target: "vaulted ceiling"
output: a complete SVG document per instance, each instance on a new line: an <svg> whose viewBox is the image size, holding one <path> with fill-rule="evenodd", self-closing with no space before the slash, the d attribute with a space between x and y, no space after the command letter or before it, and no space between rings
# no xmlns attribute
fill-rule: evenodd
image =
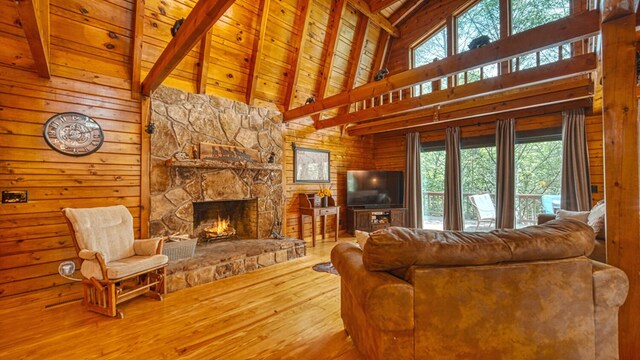
<svg viewBox="0 0 640 360"><path fill-rule="evenodd" d="M381 62L376 56L385 46L388 32L398 37L397 24L424 1L406 0L370 0L264 0L258 1L236 0L210 30L208 65L206 76L206 93L218 95L249 102L266 102L274 104L283 110L302 105L308 97L322 98L368 82ZM145 8L144 38L142 62L142 78L149 71L171 38L170 29L177 19L188 17L195 2L185 0L177 1L147 0ZM203 42L193 49L164 82L170 85L197 92L198 68L204 47Z"/></svg>

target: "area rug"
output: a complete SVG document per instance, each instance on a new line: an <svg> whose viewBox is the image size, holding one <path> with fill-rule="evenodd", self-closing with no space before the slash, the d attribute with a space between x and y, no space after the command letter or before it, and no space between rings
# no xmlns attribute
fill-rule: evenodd
<svg viewBox="0 0 640 360"><path fill-rule="evenodd" d="M317 264L312 267L312 269L319 272L323 272L330 273L335 275L339 275L337 271L331 262L329 261L330 262L325 262Z"/></svg>

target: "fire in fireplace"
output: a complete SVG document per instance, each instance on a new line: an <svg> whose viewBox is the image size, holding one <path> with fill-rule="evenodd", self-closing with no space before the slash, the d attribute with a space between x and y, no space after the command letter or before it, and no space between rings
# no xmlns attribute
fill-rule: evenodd
<svg viewBox="0 0 640 360"><path fill-rule="evenodd" d="M219 240L232 238L236 236L237 232L231 225L230 218L222 219L218 216L209 227L205 227L203 231L203 238L207 240Z"/></svg>
<svg viewBox="0 0 640 360"><path fill-rule="evenodd" d="M193 202L194 214L194 220L193 235L207 241L229 239L257 239L259 219L258 212L258 198L251 198L249 199L227 200L218 200L199 202Z"/></svg>

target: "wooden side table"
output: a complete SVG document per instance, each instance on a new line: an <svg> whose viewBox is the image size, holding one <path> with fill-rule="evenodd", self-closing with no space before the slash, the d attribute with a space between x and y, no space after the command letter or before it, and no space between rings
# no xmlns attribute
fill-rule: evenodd
<svg viewBox="0 0 640 360"><path fill-rule="evenodd" d="M326 233L326 215L336 215L335 228L335 236L334 241L338 241L339 220L340 212L340 206L335 206L335 201L333 198L329 198L329 206L325 207L313 207L313 194L310 195L306 194L300 194L299 220L300 222L300 238L304 240L304 216L311 216L312 226L312 246L315 247L316 239L316 222L319 217L322 222L322 239L325 239Z"/></svg>

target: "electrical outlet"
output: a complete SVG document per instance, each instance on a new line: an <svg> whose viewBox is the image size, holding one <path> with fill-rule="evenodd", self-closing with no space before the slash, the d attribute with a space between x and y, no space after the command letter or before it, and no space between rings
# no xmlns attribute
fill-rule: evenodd
<svg viewBox="0 0 640 360"><path fill-rule="evenodd" d="M14 191L4 190L6 191L2 191L2 194L1 203L5 204L10 203L27 203L28 201L28 191L26 190L20 190Z"/></svg>

